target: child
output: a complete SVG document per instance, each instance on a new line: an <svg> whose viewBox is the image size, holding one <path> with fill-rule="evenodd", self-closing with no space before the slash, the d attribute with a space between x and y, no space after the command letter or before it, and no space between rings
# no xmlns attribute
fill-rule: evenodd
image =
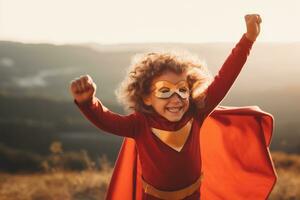
<svg viewBox="0 0 300 200"><path fill-rule="evenodd" d="M148 53L134 63L128 77L122 84L119 94L120 99L134 112L125 116L119 115L108 110L95 96L96 86L91 77L86 75L72 81L70 89L77 105L88 119L101 129L113 134L133 139L135 143L140 167L139 175L140 179L135 184L133 191L126 191L122 194L112 194L111 189L106 199L196 199L200 198L200 188L202 176L202 161L200 151L200 129L204 121L225 96L242 68L253 44L259 34L261 19L257 14L245 15L247 31L233 50L212 82L204 66L196 61L188 60L176 55L165 53ZM124 193L136 193L129 197ZM115 171L119 170L116 165ZM129 169L131 164L127 163ZM125 183L122 187L126 188Z"/></svg>

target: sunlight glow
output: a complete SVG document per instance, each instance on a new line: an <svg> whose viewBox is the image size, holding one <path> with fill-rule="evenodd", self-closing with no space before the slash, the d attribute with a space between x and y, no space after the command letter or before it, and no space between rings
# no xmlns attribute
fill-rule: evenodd
<svg viewBox="0 0 300 200"><path fill-rule="evenodd" d="M263 19L260 41L274 41L278 42L295 41L300 41L300 28L294 24L300 22L300 2L296 0L276 1L263 0L241 1L237 0L217 1L189 0L185 1L173 0L153 0L149 1L143 0L130 0L124 1L112 0L108 1L100 0L28 0L24 1L14 0L0 0L0 40L10 40L28 42L74 43L91 42L97 42L105 44L114 43L159 42L183 42L187 43L202 42L236 41L245 30L245 26L243 16L248 13L260 13Z"/></svg>

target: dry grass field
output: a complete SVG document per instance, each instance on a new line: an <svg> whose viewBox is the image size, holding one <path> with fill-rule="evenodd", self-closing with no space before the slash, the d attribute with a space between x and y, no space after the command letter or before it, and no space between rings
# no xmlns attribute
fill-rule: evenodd
<svg viewBox="0 0 300 200"><path fill-rule="evenodd" d="M293 155L287 154L280 152L273 152L272 155L277 172L278 176L278 180L271 194L269 199L272 200L300 200L300 155Z"/></svg>
<svg viewBox="0 0 300 200"><path fill-rule="evenodd" d="M41 174L30 174L16 175L0 174L0 199L3 200L84 200L99 200L104 199L105 192L111 176L111 171L103 171L99 172L95 171L87 171L80 172L57 172Z"/></svg>
<svg viewBox="0 0 300 200"><path fill-rule="evenodd" d="M14 174L0 173L0 199L3 200L100 200L104 199L105 194L112 172L112 168L105 168L102 170L85 170L81 172L64 171L58 170L45 173L27 174ZM278 176L278 181L271 194L269 200L300 200L300 155L290 155L279 152L274 152L272 153Z"/></svg>

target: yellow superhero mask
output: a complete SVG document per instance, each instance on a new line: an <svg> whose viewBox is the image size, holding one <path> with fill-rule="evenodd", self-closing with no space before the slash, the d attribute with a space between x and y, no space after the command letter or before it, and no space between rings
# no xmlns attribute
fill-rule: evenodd
<svg viewBox="0 0 300 200"><path fill-rule="evenodd" d="M171 83L167 81L159 81L155 83L154 84L153 89L152 91L156 97L163 99L165 99L169 98L175 93L179 95L182 99L185 99L189 97L190 93L188 85L189 84L185 81L181 81L176 84Z"/></svg>

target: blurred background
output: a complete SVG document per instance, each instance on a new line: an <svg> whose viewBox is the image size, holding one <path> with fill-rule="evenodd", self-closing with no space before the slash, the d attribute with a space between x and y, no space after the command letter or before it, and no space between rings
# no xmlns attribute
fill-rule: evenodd
<svg viewBox="0 0 300 200"><path fill-rule="evenodd" d="M103 199L121 143L123 139L98 130L83 117L73 102L69 89L69 82L80 75L90 74L98 85L97 95L107 107L116 112L124 113L122 106L117 103L114 92L125 75L132 58L135 54L157 49L166 49L187 50L197 55L206 62L212 73L216 73L236 43L245 31L244 15L250 13L258 13L262 16L261 32L239 77L221 105L232 106L242 106L257 105L263 110L272 114L276 120L270 149L278 175L278 181L269 199L300 199L300 108L299 104L300 98L300 28L296 25L300 18L300 2L295 0L279 1L247 1L229 0L225 2L194 0L181 1L135 0L122 1L82 0L75 1L65 0L29 0L25 1L9 0L0 0L0 199Z"/></svg>

